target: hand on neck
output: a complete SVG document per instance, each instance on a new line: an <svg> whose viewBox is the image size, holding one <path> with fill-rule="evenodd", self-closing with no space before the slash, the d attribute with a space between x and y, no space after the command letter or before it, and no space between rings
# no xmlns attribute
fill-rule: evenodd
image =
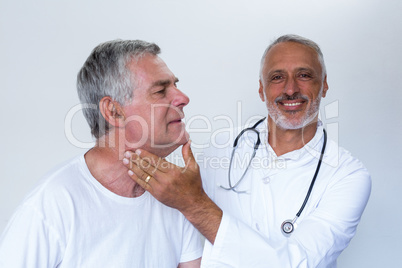
<svg viewBox="0 0 402 268"><path fill-rule="evenodd" d="M145 190L130 178L127 173L127 169L122 162L124 151L125 153L125 148L116 144L114 146L108 141L107 137L103 137L98 140L96 146L94 147L85 154L85 159L87 166L94 178L100 182L105 188L118 195L125 197L137 197L143 194Z"/></svg>

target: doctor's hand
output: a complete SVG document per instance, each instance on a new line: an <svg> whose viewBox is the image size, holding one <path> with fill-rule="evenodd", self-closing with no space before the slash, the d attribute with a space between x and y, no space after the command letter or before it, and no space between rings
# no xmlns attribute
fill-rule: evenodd
<svg viewBox="0 0 402 268"><path fill-rule="evenodd" d="M195 160L190 145L190 141L183 145L182 152L185 163L185 167L179 167L159 157L144 150L138 150L134 153L129 151L125 152L123 162L129 169L129 174L132 179L162 203L170 207L176 208L184 213L188 209L194 206L203 199L206 195L202 187L202 183L200 174L199 167Z"/></svg>
<svg viewBox="0 0 402 268"><path fill-rule="evenodd" d="M199 167L195 160L190 147L190 141L183 145L182 152L185 163L185 167L179 167L155 155L143 150L138 150L134 153L130 152L125 152L123 162L129 169L128 173L132 179L162 203L168 206L179 210L201 233L207 239L213 244L220 225L223 213L221 209L210 199L202 188L202 184Z"/></svg>

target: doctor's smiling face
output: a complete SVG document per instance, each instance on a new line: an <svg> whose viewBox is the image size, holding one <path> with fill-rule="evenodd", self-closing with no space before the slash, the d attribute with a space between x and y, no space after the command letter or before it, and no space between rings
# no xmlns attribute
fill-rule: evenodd
<svg viewBox="0 0 402 268"><path fill-rule="evenodd" d="M261 100L265 102L268 109L269 121L271 120L278 127L284 129L300 129L315 121L318 116L318 114L321 97L325 97L328 87L324 73L316 51L314 49L302 44L294 42L284 42L275 45L269 50L265 57L261 72L259 93Z"/></svg>

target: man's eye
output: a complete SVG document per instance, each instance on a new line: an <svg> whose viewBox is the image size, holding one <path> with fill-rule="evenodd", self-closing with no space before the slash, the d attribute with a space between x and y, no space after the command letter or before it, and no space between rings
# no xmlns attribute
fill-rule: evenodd
<svg viewBox="0 0 402 268"><path fill-rule="evenodd" d="M284 76L280 75L272 75L270 81L270 82L275 84L280 83L284 81Z"/></svg>
<svg viewBox="0 0 402 268"><path fill-rule="evenodd" d="M164 89L157 91L156 94L165 94L166 93L166 89L164 87Z"/></svg>
<svg viewBox="0 0 402 268"><path fill-rule="evenodd" d="M308 79L312 77L310 74L303 74L305 73L299 75L300 78L307 78Z"/></svg>

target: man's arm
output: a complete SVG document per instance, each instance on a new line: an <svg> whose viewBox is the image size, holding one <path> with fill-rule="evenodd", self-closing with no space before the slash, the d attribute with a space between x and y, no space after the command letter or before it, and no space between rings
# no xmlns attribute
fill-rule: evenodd
<svg viewBox="0 0 402 268"><path fill-rule="evenodd" d="M280 240L274 237L268 237L242 221L218 209L219 213L216 218L216 211L210 200L203 197L205 193L200 186L198 169L188 165L193 161L187 161L186 169L178 172L172 166L168 169L160 168L155 164L141 172L138 167L132 167L136 175L132 174L133 178L156 195L160 194L160 202L169 201L170 206L178 208L203 233L209 235L208 241L212 241L213 245L207 243L203 258L206 265L226 265L236 267L266 267L268 263L270 267L324 267L333 263L355 234L356 228L368 199L370 192L370 176L364 168L353 167L349 174L342 174L331 183L331 187L327 188L317 208L300 222L298 227L290 237ZM163 181L165 176L172 180L166 185L177 189L170 198L165 199L159 190L155 191L160 185L151 178L147 186L143 181L149 174L155 175L158 180ZM140 158L133 156L133 163L144 164ZM188 148L183 148L184 159L188 159ZM212 220L219 219L213 224L209 224L210 216ZM146 155L146 152L140 152L141 158ZM188 184L185 188L181 188L181 184ZM199 190L193 192L192 187ZM208 214L209 207L212 212ZM149 158L150 162L155 161ZM192 176L197 177L196 181ZM165 193L167 197L170 193Z"/></svg>
<svg viewBox="0 0 402 268"><path fill-rule="evenodd" d="M158 200L162 203L168 206L179 210L200 232L211 244L213 244L222 218L222 211L207 195L203 189L202 184L199 167L195 160L190 147L190 141L182 147L183 158L186 164L184 168L179 167L168 162L148 152L137 150L135 154L127 151L125 155L126 159L122 161L130 168L129 173L132 179L149 192ZM146 182L148 175L153 176Z"/></svg>
<svg viewBox="0 0 402 268"><path fill-rule="evenodd" d="M197 259L192 261L180 263L178 266L178 268L199 268L201 264L201 258L199 258Z"/></svg>

